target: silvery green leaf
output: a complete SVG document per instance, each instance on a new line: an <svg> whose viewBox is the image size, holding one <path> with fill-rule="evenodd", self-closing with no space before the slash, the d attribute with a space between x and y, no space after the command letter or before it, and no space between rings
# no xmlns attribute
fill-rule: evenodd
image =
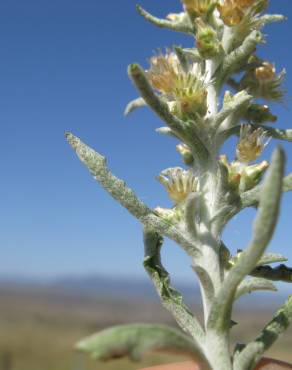
<svg viewBox="0 0 292 370"><path fill-rule="evenodd" d="M147 105L143 98L139 97L140 98L137 98L128 103L128 104L125 109L124 114L126 116L128 115L138 108L142 107L147 106Z"/></svg>
<svg viewBox="0 0 292 370"><path fill-rule="evenodd" d="M274 284L267 280L262 278L253 278L242 281L238 287L236 292L235 299L237 299L246 294L249 294L255 291L264 291L262 290L269 291L277 291L277 289Z"/></svg>
<svg viewBox="0 0 292 370"><path fill-rule="evenodd" d="M182 329L194 337L198 342L203 340L204 334L201 326L184 302L181 293L171 286L170 276L162 264L161 259L161 250L163 242L163 238L158 234L152 230L144 227L144 248L145 250L144 267L151 278L164 307L171 312Z"/></svg>
<svg viewBox="0 0 292 370"><path fill-rule="evenodd" d="M217 129L218 128L222 122L232 114L237 113L245 108L247 108L249 104L252 99L252 96L248 94L245 90L243 90L232 97L230 101L226 102L223 106L222 110L215 116L214 121L214 125Z"/></svg>
<svg viewBox="0 0 292 370"><path fill-rule="evenodd" d="M177 138L177 137L169 127L159 127L161 128L157 128L155 131L160 134L168 136L175 138Z"/></svg>
<svg viewBox="0 0 292 370"><path fill-rule="evenodd" d="M192 358L203 365L206 370L211 370L200 348L197 348L192 340L184 334L173 328L162 325L135 324L127 325L116 326L102 331L80 341L76 346L77 350L87 353L95 360L107 361L128 356L135 361L139 361L145 355L152 351L156 352L161 351L178 353Z"/></svg>
<svg viewBox="0 0 292 370"><path fill-rule="evenodd" d="M280 254L274 253L268 253L263 255L257 264L257 266L267 265L272 263L283 262L287 261L287 258Z"/></svg>
<svg viewBox="0 0 292 370"><path fill-rule="evenodd" d="M149 22L157 26L157 27L169 29L175 31L193 35L194 31L194 29L188 17L183 17L178 21L173 21L166 19L161 19L154 16L145 10L139 5L136 6L137 10L140 15Z"/></svg>
<svg viewBox="0 0 292 370"><path fill-rule="evenodd" d="M242 351L237 353L237 355L234 360L234 370L245 370L254 369L254 368L261 358L264 352L266 352L274 343L284 331L288 328L292 321L292 296L290 296L286 303L285 303L275 315L273 319L269 322L257 338L252 342L247 345Z"/></svg>
<svg viewBox="0 0 292 370"><path fill-rule="evenodd" d="M70 133L66 133L66 137L69 143L76 152L79 158L89 170L92 175L97 182L116 200L144 225L149 226L160 233L169 237L178 243L189 253L193 253L196 248L193 243L193 241L185 237L182 232L172 225L166 222L160 217L159 217L139 199L133 190L127 186L125 182L114 175L107 166L105 157L104 157L84 143L77 137Z"/></svg>

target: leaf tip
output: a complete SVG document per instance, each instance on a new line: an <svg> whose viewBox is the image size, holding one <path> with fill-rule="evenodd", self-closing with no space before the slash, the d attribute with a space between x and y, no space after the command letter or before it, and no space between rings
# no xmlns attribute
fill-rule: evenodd
<svg viewBox="0 0 292 370"><path fill-rule="evenodd" d="M65 132L65 137L73 149L77 149L75 148L77 147L79 143L79 139L70 132Z"/></svg>
<svg viewBox="0 0 292 370"><path fill-rule="evenodd" d="M140 68L139 64L135 63L133 63L128 66L128 73L130 76L134 76L140 74L140 72L141 68Z"/></svg>

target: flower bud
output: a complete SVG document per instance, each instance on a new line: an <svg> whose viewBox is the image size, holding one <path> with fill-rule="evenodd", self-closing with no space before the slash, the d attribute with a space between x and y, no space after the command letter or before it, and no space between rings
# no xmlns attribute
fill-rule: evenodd
<svg viewBox="0 0 292 370"><path fill-rule="evenodd" d="M266 122L276 122L277 120L277 116L273 115L267 105L253 104L251 104L246 113L245 117L249 122L257 124L262 124Z"/></svg>
<svg viewBox="0 0 292 370"><path fill-rule="evenodd" d="M243 253L243 251L241 250L237 250L237 254L234 256L230 258L229 263L230 267L231 267L235 266L238 261L242 255Z"/></svg>
<svg viewBox="0 0 292 370"><path fill-rule="evenodd" d="M268 82L272 80L276 77L276 70L274 65L266 61L264 62L263 62L261 66L255 69L255 75L258 80L263 83Z"/></svg>
<svg viewBox="0 0 292 370"><path fill-rule="evenodd" d="M236 161L229 163L226 155L222 155L219 157L219 161L227 168L228 174L228 183L231 189L235 191L237 191L238 190L241 178L241 165L240 163Z"/></svg>
<svg viewBox="0 0 292 370"><path fill-rule="evenodd" d="M260 59L252 57L249 62L250 68L240 81L240 88L245 89L255 97L259 98L263 98L269 100L280 100L283 98L284 92L282 88L282 84L285 76L285 69L280 74L276 74L276 70L274 65L267 61L261 61Z"/></svg>
<svg viewBox="0 0 292 370"><path fill-rule="evenodd" d="M224 95L223 101L223 105L225 105L231 102L232 102L233 97L232 93L228 90L227 90Z"/></svg>
<svg viewBox="0 0 292 370"><path fill-rule="evenodd" d="M176 145L177 152L178 151L182 156L182 158L185 164L190 166L193 165L194 159L193 155L191 151L187 145L183 143Z"/></svg>
<svg viewBox="0 0 292 370"><path fill-rule="evenodd" d="M174 224L179 222L182 218L182 214L183 214L181 209L173 208L174 209L169 209L160 207L156 207L154 210L157 215L162 218L167 222L171 224Z"/></svg>
<svg viewBox="0 0 292 370"><path fill-rule="evenodd" d="M269 167L269 163L266 161L264 161L259 164L244 167L244 168L241 175L241 179L239 187L239 192L244 192L249 190L253 188L259 183L263 176L263 175L268 167Z"/></svg>
<svg viewBox="0 0 292 370"><path fill-rule="evenodd" d="M207 25L200 19L199 18L196 22L197 30L196 36L197 44L197 48L200 54L203 59L211 59L218 55L219 54L221 49L221 45L217 37L217 33L215 32L213 28Z"/></svg>
<svg viewBox="0 0 292 370"><path fill-rule="evenodd" d="M228 183L231 189L237 192L241 193L249 190L255 187L261 180L264 173L269 165L267 161L264 161L259 164L248 166L248 165L238 161L234 161L230 163L225 155L219 156L219 161L227 168L228 174Z"/></svg>

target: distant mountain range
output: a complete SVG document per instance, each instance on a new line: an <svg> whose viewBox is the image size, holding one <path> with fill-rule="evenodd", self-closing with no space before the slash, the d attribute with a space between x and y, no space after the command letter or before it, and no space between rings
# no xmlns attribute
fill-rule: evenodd
<svg viewBox="0 0 292 370"><path fill-rule="evenodd" d="M80 277L66 277L57 280L50 284L59 289L63 289L67 291L76 292L87 295L90 294L96 294L114 296L116 297L123 296L151 298L156 296L155 290L151 281L146 279L138 278L115 278L92 275L94 276ZM179 283L176 288L182 292L187 296L193 296L198 297L199 293L199 289L195 282L193 286L189 283Z"/></svg>
<svg viewBox="0 0 292 370"><path fill-rule="evenodd" d="M21 292L28 291L31 293L41 292L61 296L65 296L89 298L103 297L120 299L125 298L132 300L147 299L158 299L155 290L150 280L135 277L131 278L119 278L107 277L99 275L89 275L87 276L69 276L52 280L44 280L40 281L36 279L10 278L0 278L0 289L17 293L17 291ZM290 292L281 290L279 293L267 292L256 292L241 298L240 304L244 307L253 305L257 307L272 306L278 306L287 296ZM188 303L197 302L201 299L198 285L194 281L194 284L188 283L178 283L176 287L183 295Z"/></svg>

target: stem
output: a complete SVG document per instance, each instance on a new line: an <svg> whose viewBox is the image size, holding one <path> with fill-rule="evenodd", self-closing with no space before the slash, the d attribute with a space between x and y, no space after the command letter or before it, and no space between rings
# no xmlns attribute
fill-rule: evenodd
<svg viewBox="0 0 292 370"><path fill-rule="evenodd" d="M230 347L229 338L229 330L220 334L213 331L208 331L206 335L206 346L205 351L208 359L211 365L214 370L233 370L231 359L229 345Z"/></svg>
<svg viewBox="0 0 292 370"><path fill-rule="evenodd" d="M205 326L207 323L214 297L221 288L221 268L220 264L218 236L211 232L211 221L215 213L218 193L217 164L214 159L208 168L200 178L200 187L204 195L205 195L200 204L201 208L200 221L197 227L197 233L200 244L199 250L201 251L201 254L196 256L193 261L193 266L199 277L203 303Z"/></svg>
<svg viewBox="0 0 292 370"><path fill-rule="evenodd" d="M208 91L207 103L208 105L208 116L213 116L217 114L218 110L218 101L217 90L214 83L212 81L213 78L215 73L218 66L218 62L214 60L207 60L205 64L207 77L206 78L206 83L209 84L207 91Z"/></svg>

